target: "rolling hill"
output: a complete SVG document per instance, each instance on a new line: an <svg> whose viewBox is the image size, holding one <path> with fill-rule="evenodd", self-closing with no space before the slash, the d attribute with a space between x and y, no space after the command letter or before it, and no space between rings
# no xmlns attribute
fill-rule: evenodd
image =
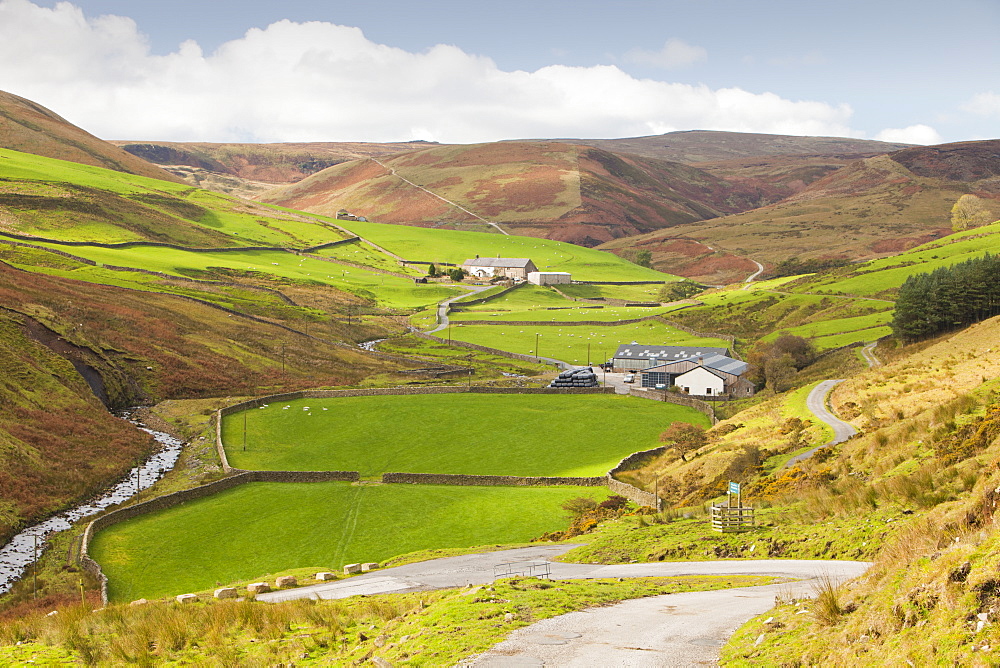
<svg viewBox="0 0 1000 668"><path fill-rule="evenodd" d="M435 147L378 160L357 160L324 170L295 184L261 195L261 201L332 216L341 209L382 222L443 226L496 222L512 233L560 240L591 246L604 241L744 210L755 206L760 196L756 189L729 182L687 165L632 156L621 156L598 149L557 143L502 142L489 144Z"/></svg>
<svg viewBox="0 0 1000 668"><path fill-rule="evenodd" d="M696 279L706 277L700 264L720 252L750 257L767 264L790 258L839 258L854 261L888 256L950 234L950 208L963 193L974 193L983 198L994 214L1000 219L1000 179L996 176L1000 139L929 147L909 148L894 153L859 160L823 176L777 204L607 244L601 248L619 252L627 248L650 250L656 267Z"/></svg>
<svg viewBox="0 0 1000 668"><path fill-rule="evenodd" d="M811 137L718 131L693 130L672 132L659 135L617 139L555 139L550 141L589 146L616 153L627 153L699 166L705 163L745 159L758 159L770 156L822 156L853 159L878 155L906 148L911 145L868 140L833 137Z"/></svg>
<svg viewBox="0 0 1000 668"><path fill-rule="evenodd" d="M421 141L390 143L333 142L252 144L227 143L136 141L112 141L114 145L133 155L160 166L165 170L193 185L234 195L249 196L271 189L276 184L293 183L325 168L351 160L392 155L401 152L418 150L429 144Z"/></svg>
<svg viewBox="0 0 1000 668"><path fill-rule="evenodd" d="M179 179L154 165L90 134L37 103L0 90L0 147L43 156L111 169L117 171L175 182Z"/></svg>

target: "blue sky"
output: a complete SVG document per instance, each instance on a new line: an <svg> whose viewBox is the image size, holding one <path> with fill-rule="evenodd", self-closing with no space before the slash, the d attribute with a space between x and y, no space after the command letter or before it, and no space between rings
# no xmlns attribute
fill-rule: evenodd
<svg viewBox="0 0 1000 668"><path fill-rule="evenodd" d="M617 137L701 128L797 134L825 134L929 143L996 137L1000 115L1000 4L997 0L804 2L731 0L468 2L358 2L288 0L278 3L229 0L156 2L129 0L0 0L0 88L34 99L98 135L109 138L226 141L383 141L419 138L459 143L529 137Z"/></svg>

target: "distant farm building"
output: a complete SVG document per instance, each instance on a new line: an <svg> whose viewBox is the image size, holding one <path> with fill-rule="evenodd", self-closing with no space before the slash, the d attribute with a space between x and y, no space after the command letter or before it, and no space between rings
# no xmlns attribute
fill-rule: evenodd
<svg viewBox="0 0 1000 668"><path fill-rule="evenodd" d="M728 356L729 350L725 348L681 346L653 346L634 343L620 345L612 360L613 370L617 372L634 372L646 369L653 366L669 362L713 355Z"/></svg>
<svg viewBox="0 0 1000 668"><path fill-rule="evenodd" d="M475 258L464 261L462 267L467 274L482 279L487 279L499 277L505 277L515 280L526 281L529 273L539 271L530 258Z"/></svg>
<svg viewBox="0 0 1000 668"><path fill-rule="evenodd" d="M713 397L723 396L737 398L752 396L754 392L754 386L745 376L749 365L745 362L733 359L722 354L704 354L699 356L662 363L643 369L640 373L642 387L653 388L667 388L674 386L682 391L694 396Z"/></svg>
<svg viewBox="0 0 1000 668"><path fill-rule="evenodd" d="M344 209L340 209L336 214L336 219L341 220L356 221L363 222L367 222L367 218L361 216L357 216L352 214Z"/></svg>
<svg viewBox="0 0 1000 668"><path fill-rule="evenodd" d="M572 284L571 274L567 272L542 272L534 271L527 274L527 281L532 284L541 286L565 284Z"/></svg>

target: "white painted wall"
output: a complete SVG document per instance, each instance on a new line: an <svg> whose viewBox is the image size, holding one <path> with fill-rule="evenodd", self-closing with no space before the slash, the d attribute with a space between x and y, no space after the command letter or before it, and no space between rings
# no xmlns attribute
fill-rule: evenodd
<svg viewBox="0 0 1000 668"><path fill-rule="evenodd" d="M724 393L724 380L702 367L698 367L676 377L673 383L690 394L701 396L717 396Z"/></svg>

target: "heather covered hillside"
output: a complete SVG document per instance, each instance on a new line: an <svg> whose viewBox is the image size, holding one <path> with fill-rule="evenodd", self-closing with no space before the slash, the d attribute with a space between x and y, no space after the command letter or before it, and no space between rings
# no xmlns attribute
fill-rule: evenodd
<svg viewBox="0 0 1000 668"><path fill-rule="evenodd" d="M705 276L698 264L717 252L741 255L771 265L790 258L853 261L891 256L951 233L951 209L960 196L969 193L977 195L994 218L1000 218L1000 195L997 188L996 161L990 159L1000 142L990 141L906 149L899 152L860 160L821 176L778 203L752 210L614 242L603 247L616 252L626 249L651 251L654 266L694 278ZM678 242L695 245L686 259L678 248Z"/></svg>
<svg viewBox="0 0 1000 668"><path fill-rule="evenodd" d="M16 95L0 91L0 147L43 156L81 163L132 174L173 181L177 178L156 166L88 133L41 105Z"/></svg>
<svg viewBox="0 0 1000 668"><path fill-rule="evenodd" d="M561 240L591 246L607 240L718 216L756 206L757 190L720 179L695 168L659 160L614 154L598 149L545 142L505 143L436 147L377 160L360 160L332 167L302 181L261 196L260 200L331 216L341 209L379 222L445 225L481 225L486 221L498 223L513 233Z"/></svg>

